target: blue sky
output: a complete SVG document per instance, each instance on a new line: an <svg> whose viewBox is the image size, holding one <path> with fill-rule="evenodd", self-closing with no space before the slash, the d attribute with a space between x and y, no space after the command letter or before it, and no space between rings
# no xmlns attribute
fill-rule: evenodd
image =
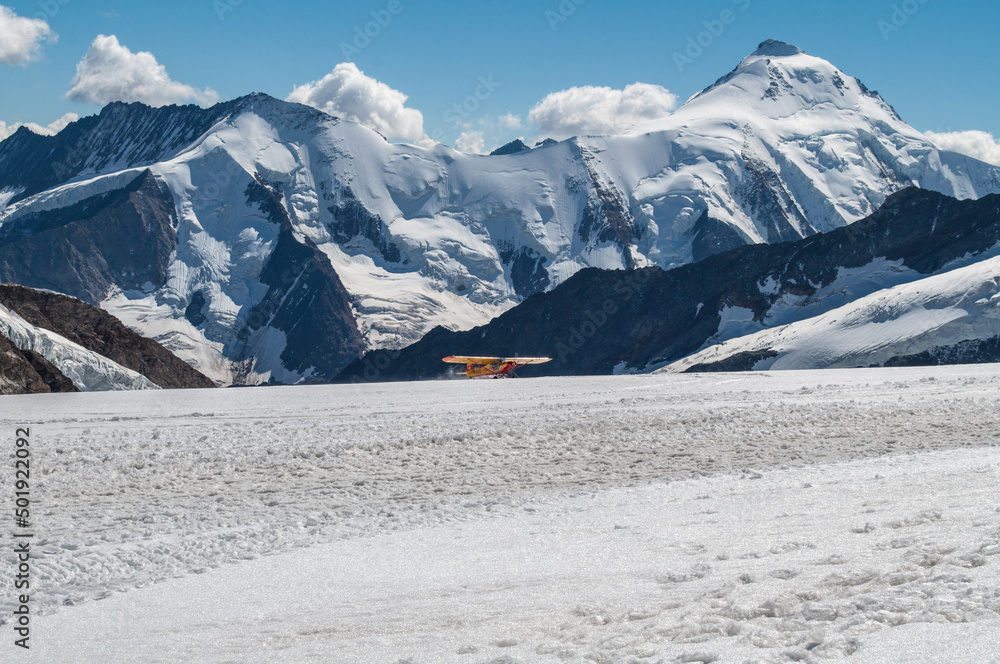
<svg viewBox="0 0 1000 664"><path fill-rule="evenodd" d="M730 70L762 40L776 37L826 59L878 91L916 129L937 131L982 130L1000 137L998 76L1000 9L992 2L925 0L846 2L771 0L713 0L702 2L613 2L609 0L519 0L492 3L413 0L277 3L260 0L177 0L167 3L72 0L0 1L17 16L43 19L58 38L45 41L30 62L0 65L0 121L47 124L70 112L86 116L100 111L100 104L66 99L78 65L98 35L113 35L129 52L150 52L173 81L229 99L257 90L284 99L297 86L324 78L340 62L351 61L366 75L408 96L405 107L421 111L424 132L453 145L462 131L481 130L486 149L517 136L536 137L545 132L527 118L531 108L550 93L578 86L605 86L618 90L638 81L667 89L682 101ZM478 92L475 110L456 121L454 107ZM678 66L677 54L696 56ZM693 39L705 45L686 53ZM357 39L366 26L373 37Z"/></svg>

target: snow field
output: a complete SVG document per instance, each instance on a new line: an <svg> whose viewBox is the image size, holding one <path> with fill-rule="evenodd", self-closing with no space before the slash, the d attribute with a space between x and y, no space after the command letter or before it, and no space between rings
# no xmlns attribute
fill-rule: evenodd
<svg viewBox="0 0 1000 664"><path fill-rule="evenodd" d="M1000 633L994 565L999 542L995 516L983 507L995 490L987 485L968 493L968 475L994 483L998 458L984 464L980 451L953 451L877 460L763 473L757 480L728 476L631 489L617 489L538 505L526 514L349 539L170 582L62 612L41 623L40 654L74 652L75 661L503 662L526 661L827 661L853 653L852 661L931 661L988 661L993 645L984 635ZM896 657L894 653L930 628L935 639L926 639L917 657ZM868 500L872 489L889 491L904 508L885 499ZM930 465L939 476L928 484L912 481ZM948 495L947 516L925 508ZM885 631L896 624L912 628L897 636ZM935 497L913 500L925 488Z"/></svg>
<svg viewBox="0 0 1000 664"><path fill-rule="evenodd" d="M987 635L1000 633L998 454L998 366L520 380L4 397L4 427L32 424L35 552L36 661L610 662L647 661L890 661L923 638L953 661L988 661ZM0 575L0 615L8 616L13 594L8 575ZM9 486L11 469L4 465L0 481Z"/></svg>

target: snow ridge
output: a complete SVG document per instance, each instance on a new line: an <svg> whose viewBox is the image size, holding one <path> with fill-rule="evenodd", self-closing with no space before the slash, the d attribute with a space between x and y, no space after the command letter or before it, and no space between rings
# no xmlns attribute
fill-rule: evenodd
<svg viewBox="0 0 1000 664"><path fill-rule="evenodd" d="M809 369L878 366L897 358L935 351L968 342L993 340L1000 336L1000 257L994 256L970 265L880 290L819 315L735 338L707 348L665 367L663 373L681 372L701 365L717 363L741 354L763 357L753 365L754 370Z"/></svg>

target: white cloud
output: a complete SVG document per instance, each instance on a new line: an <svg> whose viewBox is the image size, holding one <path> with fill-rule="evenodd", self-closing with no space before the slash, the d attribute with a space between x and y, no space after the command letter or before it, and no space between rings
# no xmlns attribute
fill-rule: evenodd
<svg viewBox="0 0 1000 664"><path fill-rule="evenodd" d="M529 120L538 125L544 132L557 138L563 138L576 135L603 135L619 133L635 124L667 116L676 105L677 97L661 86L636 82L619 91L608 87L583 86L549 94L529 111Z"/></svg>
<svg viewBox="0 0 1000 664"><path fill-rule="evenodd" d="M498 123L501 127L509 129L517 129L521 127L522 123L520 116L512 113L508 113L498 118Z"/></svg>
<svg viewBox="0 0 1000 664"><path fill-rule="evenodd" d="M78 115L74 113L68 113L57 120L46 126L42 126L35 123L16 123L8 126L4 121L0 121L0 141L1 141L14 134L21 126L25 126L34 133L46 136L56 135L69 124L79 119Z"/></svg>
<svg viewBox="0 0 1000 664"><path fill-rule="evenodd" d="M480 131L466 131L461 133L456 142L455 147L462 152L482 154L485 143L485 139L484 132Z"/></svg>
<svg viewBox="0 0 1000 664"><path fill-rule="evenodd" d="M0 5L0 64L13 65L24 65L37 57L43 41L57 41L57 36L51 29L46 21L39 19L31 19L19 16L10 8Z"/></svg>
<svg viewBox="0 0 1000 664"><path fill-rule="evenodd" d="M114 101L140 102L153 106L161 106L192 101L204 106L211 105L219 101L219 95L210 88L202 90L172 80L163 65L159 64L153 54L146 52L134 53L120 44L116 36L98 35L85 57L78 63L75 76L66 97L75 101L103 105Z"/></svg>
<svg viewBox="0 0 1000 664"><path fill-rule="evenodd" d="M285 100L315 107L331 115L354 121L376 130L388 139L414 142L426 144L429 140L424 132L421 111L404 106L408 96L365 74L352 61L336 65L332 72L321 79L294 88Z"/></svg>
<svg viewBox="0 0 1000 664"><path fill-rule="evenodd" d="M965 131L938 133L929 131L924 134L934 143L943 149L958 152L995 165L1000 165L1000 142L987 132L971 130Z"/></svg>

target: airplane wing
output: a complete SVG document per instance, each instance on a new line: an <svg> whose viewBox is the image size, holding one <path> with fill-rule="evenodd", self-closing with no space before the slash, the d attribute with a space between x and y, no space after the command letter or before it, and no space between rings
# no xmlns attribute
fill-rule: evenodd
<svg viewBox="0 0 1000 664"><path fill-rule="evenodd" d="M442 358L442 360L447 363L466 364L478 364L482 365L489 364L495 361L502 360L504 358L492 357L455 356L450 356Z"/></svg>
<svg viewBox="0 0 1000 664"><path fill-rule="evenodd" d="M518 365L537 364L548 362L552 358L544 357L492 357L470 356L449 356L441 359L447 363L487 365L497 361L502 362L512 362Z"/></svg>
<svg viewBox="0 0 1000 664"><path fill-rule="evenodd" d="M542 364L551 361L552 358L546 357L516 357L512 358L504 358L508 361L512 361L519 365L536 364Z"/></svg>

